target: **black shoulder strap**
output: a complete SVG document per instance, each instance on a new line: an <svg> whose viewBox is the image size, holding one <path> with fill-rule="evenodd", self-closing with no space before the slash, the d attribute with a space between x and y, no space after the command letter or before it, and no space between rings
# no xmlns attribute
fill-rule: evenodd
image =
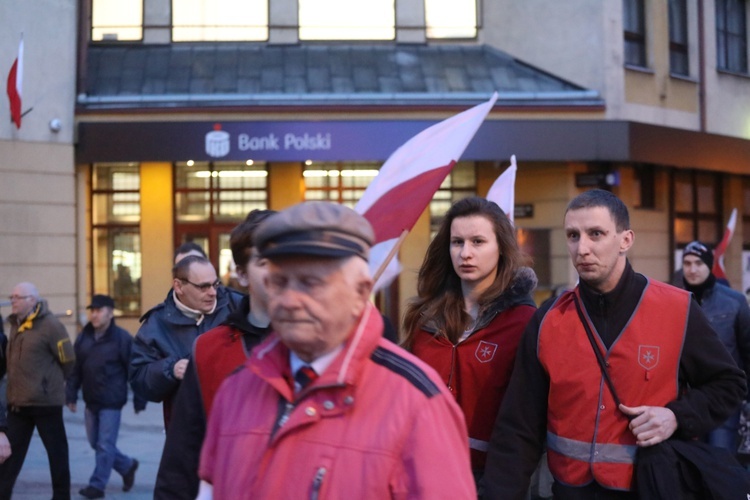
<svg viewBox="0 0 750 500"><path fill-rule="evenodd" d="M584 316L577 297L574 292L573 299L578 315L585 329L603 375L608 386L613 396L615 403L618 407L621 403L608 372L606 368L606 363L600 350L595 340L587 320Z"/></svg>

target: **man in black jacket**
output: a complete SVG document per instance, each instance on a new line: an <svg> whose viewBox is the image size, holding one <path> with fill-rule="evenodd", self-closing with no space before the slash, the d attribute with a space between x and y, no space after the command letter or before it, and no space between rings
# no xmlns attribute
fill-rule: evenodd
<svg viewBox="0 0 750 500"><path fill-rule="evenodd" d="M121 409L127 403L128 393L127 382L132 343L132 338L126 330L115 325L113 316L114 300L106 295L94 295L91 304L86 308L90 310L90 320L79 335L75 343L76 363L74 371L67 381L66 402L69 409L75 413L78 390L83 387L83 398L86 404L85 413L85 423L88 440L95 453L96 466L87 486L78 492L86 498L102 498L113 467L123 478L123 491L129 491L134 484L135 474L139 464L137 460L121 453L116 445L120 425ZM134 396L134 406L136 413L145 408L145 400Z"/></svg>
<svg viewBox="0 0 750 500"><path fill-rule="evenodd" d="M553 492L556 499L636 499L632 480L637 448L653 446L671 437L694 439L722 422L740 402L746 391L745 377L721 343L700 307L686 292L649 279L633 270L626 256L634 241L628 211L622 201L607 191L595 190L583 193L571 201L565 213L564 225L569 254L580 278L577 288L543 304L529 323L520 344L512 378L491 439L485 475L487 498L509 500L525 498L529 482L546 442L550 469L555 480ZM588 325L622 403L618 407L607 385L583 325Z"/></svg>

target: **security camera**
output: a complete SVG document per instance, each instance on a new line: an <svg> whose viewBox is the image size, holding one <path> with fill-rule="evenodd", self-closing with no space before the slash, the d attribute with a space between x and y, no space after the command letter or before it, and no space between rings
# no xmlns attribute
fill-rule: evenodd
<svg viewBox="0 0 750 500"><path fill-rule="evenodd" d="M49 127L51 131L56 133L60 131L62 127L62 123L60 119L56 118L53 119L49 121Z"/></svg>

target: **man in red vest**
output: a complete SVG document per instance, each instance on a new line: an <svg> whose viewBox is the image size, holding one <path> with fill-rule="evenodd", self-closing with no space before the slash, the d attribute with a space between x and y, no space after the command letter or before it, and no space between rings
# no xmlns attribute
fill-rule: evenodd
<svg viewBox="0 0 750 500"><path fill-rule="evenodd" d="M205 433L207 416L210 410L214 394L225 377L244 362L251 350L267 336L270 330L266 294L263 280L266 274L266 261L259 256L254 243L254 233L259 224L275 212L270 210L252 210L244 221L232 230L230 237L230 245L240 283L247 288L248 294L222 324L198 337L193 346L192 361L188 365L184 378L175 398L171 423L168 429L154 492L155 499L180 498L195 498L198 492L199 479L197 473L201 446Z"/></svg>
<svg viewBox="0 0 750 500"><path fill-rule="evenodd" d="M610 192L592 189L572 199L565 212L564 225L569 255L579 275L579 286L542 305L528 325L520 346L512 378L492 436L485 475L488 498L523 499L546 441L549 467L555 481L553 491L555 499L635 499L633 478L636 450L671 438L694 439L723 422L744 397L746 390L745 376L724 348L698 304L683 290L652 280L633 271L626 254L635 241L625 204ZM583 322L587 324L621 402L619 407L606 383Z"/></svg>

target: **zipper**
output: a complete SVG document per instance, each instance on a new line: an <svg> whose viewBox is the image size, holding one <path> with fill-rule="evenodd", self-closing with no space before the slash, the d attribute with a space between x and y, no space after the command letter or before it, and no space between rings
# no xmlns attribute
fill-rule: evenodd
<svg viewBox="0 0 750 500"><path fill-rule="evenodd" d="M310 500L318 500L324 476L328 470L324 467L319 467L313 479Z"/></svg>
<svg viewBox="0 0 750 500"><path fill-rule="evenodd" d="M457 345L452 345L451 360L449 375L447 385L448 390L453 394L455 392L455 388L453 386L453 381L456 362L457 352Z"/></svg>

